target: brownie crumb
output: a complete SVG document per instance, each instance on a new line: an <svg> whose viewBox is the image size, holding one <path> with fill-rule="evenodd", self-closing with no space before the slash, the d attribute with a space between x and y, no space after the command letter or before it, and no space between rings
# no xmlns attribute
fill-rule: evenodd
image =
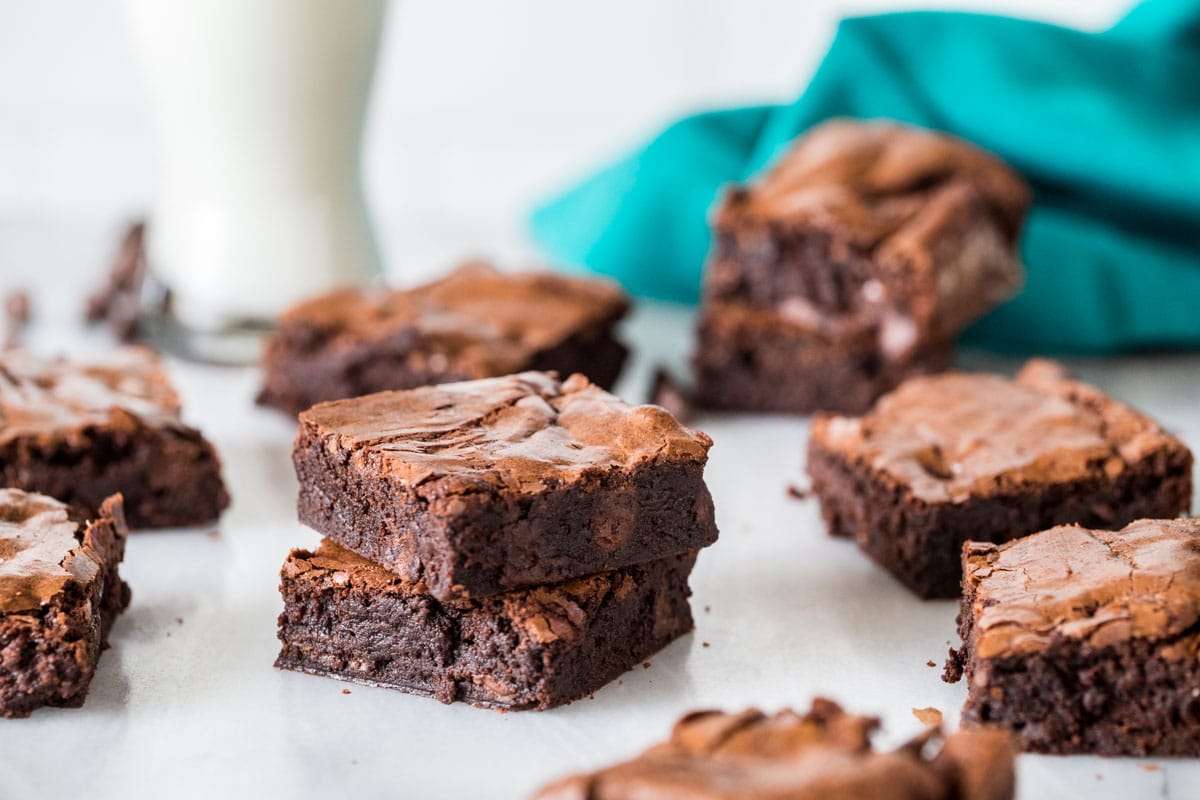
<svg viewBox="0 0 1200 800"><path fill-rule="evenodd" d="M803 501L811 498L813 494L810 488L801 487L791 483L787 488L787 493L790 498Z"/></svg>
<svg viewBox="0 0 1200 800"><path fill-rule="evenodd" d="M932 707L924 708L913 708L912 713L915 718L923 724L933 726L940 726L943 721L943 714L939 709Z"/></svg>
<svg viewBox="0 0 1200 800"><path fill-rule="evenodd" d="M349 695L352 693L350 689L342 689L341 692L344 695Z"/></svg>
<svg viewBox="0 0 1200 800"><path fill-rule="evenodd" d="M695 408L691 396L665 368L659 367L654 374L649 399L650 403L665 408L681 423L687 425L695 418Z"/></svg>
<svg viewBox="0 0 1200 800"><path fill-rule="evenodd" d="M31 317L31 302L29 292L22 290L12 290L4 297L5 327L4 348L9 349L19 347L21 343L21 336Z"/></svg>
<svg viewBox="0 0 1200 800"><path fill-rule="evenodd" d="M643 662L642 666L644 669L648 669L652 666L650 661L647 661Z"/></svg>
<svg viewBox="0 0 1200 800"><path fill-rule="evenodd" d="M709 605L705 605L703 609L705 614L706 613L710 613L711 612L711 608Z"/></svg>
<svg viewBox="0 0 1200 800"><path fill-rule="evenodd" d="M85 320L90 323L106 322L119 341L127 342L135 340L139 332L139 318L142 290L145 277L144 223L139 222L130 226L124 234L116 256L103 283L88 299L85 311Z"/></svg>
<svg viewBox="0 0 1200 800"><path fill-rule="evenodd" d="M929 660L926 662L926 666L930 668L936 668L937 664L934 660Z"/></svg>
<svg viewBox="0 0 1200 800"><path fill-rule="evenodd" d="M705 641L703 642L702 643L702 647L707 648L711 646L709 642Z"/></svg>
<svg viewBox="0 0 1200 800"><path fill-rule="evenodd" d="M1156 772L1160 770L1160 765L1153 763L1145 764L1138 765L1140 769L1146 772Z"/></svg>
<svg viewBox="0 0 1200 800"><path fill-rule="evenodd" d="M177 625L182 625L184 622L183 618L179 617L175 617L175 621Z"/></svg>
<svg viewBox="0 0 1200 800"><path fill-rule="evenodd" d="M961 651L955 649L951 647L948 651L948 656L945 662L942 676L942 680L947 683L956 683L962 679L963 675L965 654Z"/></svg>

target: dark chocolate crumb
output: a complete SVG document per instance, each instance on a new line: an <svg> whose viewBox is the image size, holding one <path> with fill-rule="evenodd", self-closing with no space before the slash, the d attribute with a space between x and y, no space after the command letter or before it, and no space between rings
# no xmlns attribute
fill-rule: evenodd
<svg viewBox="0 0 1200 800"><path fill-rule="evenodd" d="M944 666L942 680L947 683L956 683L963 677L964 663L964 652L950 648L948 652L948 656Z"/></svg>
<svg viewBox="0 0 1200 800"><path fill-rule="evenodd" d="M694 405L688 392L683 389L675 379L665 368L660 367L655 370L650 393L649 402L667 409L680 423L687 425L695 418Z"/></svg>
<svg viewBox="0 0 1200 800"><path fill-rule="evenodd" d="M788 496L794 499L803 501L809 499L813 496L811 489L798 486L794 484L790 484L787 488L787 492Z"/></svg>

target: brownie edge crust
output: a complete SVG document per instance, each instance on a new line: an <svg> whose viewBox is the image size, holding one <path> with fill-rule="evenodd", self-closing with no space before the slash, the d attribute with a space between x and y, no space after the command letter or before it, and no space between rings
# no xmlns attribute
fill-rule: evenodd
<svg viewBox="0 0 1200 800"><path fill-rule="evenodd" d="M561 584L511 592L482 599L443 602L413 590L412 584L326 539L316 551L294 550L280 571L284 610L279 619L279 638L283 644L276 667L390 688L447 702L462 701L480 707L520 710L552 708L593 692L693 628L687 580L696 554L672 557Z"/></svg>

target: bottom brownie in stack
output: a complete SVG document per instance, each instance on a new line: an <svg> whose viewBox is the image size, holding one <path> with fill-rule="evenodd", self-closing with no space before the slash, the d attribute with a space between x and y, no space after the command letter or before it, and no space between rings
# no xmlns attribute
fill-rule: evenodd
<svg viewBox="0 0 1200 800"><path fill-rule="evenodd" d="M488 707L543 710L589 694L692 629L688 580L698 550L716 539L712 501L701 477L711 440L682 426L662 407L631 407L577 375L561 383L551 373L533 373L384 393L321 404L302 414L295 450L302 520L327 537L316 551L294 550L283 567L281 588L285 607L278 624L283 647L276 666Z"/></svg>

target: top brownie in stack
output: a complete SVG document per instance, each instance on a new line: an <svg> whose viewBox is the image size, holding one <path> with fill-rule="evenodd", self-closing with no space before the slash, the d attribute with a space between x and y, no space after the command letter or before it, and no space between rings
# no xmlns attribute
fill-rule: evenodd
<svg viewBox="0 0 1200 800"><path fill-rule="evenodd" d="M697 368L701 401L717 406L803 411L820 407L855 411L908 374L943 367L957 332L1018 289L1023 275L1014 247L1031 197L1021 177L991 155L950 136L891 123L838 120L820 125L802 137L760 181L727 194L714 218L715 248L706 276Z"/></svg>
<svg viewBox="0 0 1200 800"><path fill-rule="evenodd" d="M300 486L299 519L329 538L396 573L438 599L485 596L522 587L564 580L680 554L711 544L717 536L711 497L702 478L711 439L681 426L667 411L656 406L631 407L578 374L563 383L548 373L528 372L516 375L391 392L320 404L302 413L293 457Z"/></svg>
<svg viewBox="0 0 1200 800"><path fill-rule="evenodd" d="M148 349L130 348L100 362L40 358L26 352L12 351L0 355L0 479L3 485L43 493L69 504L77 517L94 520L107 496L122 493L126 518L132 528L196 525L213 521L230 502L220 475L220 462L211 444L196 429L182 423L180 402L158 358Z"/></svg>
<svg viewBox="0 0 1200 800"><path fill-rule="evenodd" d="M642 798L671 798L675 800L713 800L728 798L859 800L866 798L903 798L907 800L1012 800L1015 784L1013 747L1005 731L990 729L963 731L947 736L936 753L927 753L937 731L927 732L896 751L884 752L873 750L870 737L879 720L848 714L832 701L817 698L806 715L787 710L771 715L752 709L736 714L699 710L680 719L669 739L632 760L589 774L568 778L538 792L535 800L638 800Z"/></svg>
<svg viewBox="0 0 1200 800"><path fill-rule="evenodd" d="M821 416L813 422L807 466L832 534L853 537L864 551L922 597L958 597L961 572L960 552L965 541L1003 542L1060 524L1075 523L1097 528L1118 528L1139 517L1174 517L1190 508L1193 458L1186 446L1145 415L1072 378L1054 362L1033 360L1011 381L996 375L954 373L910 379L862 417Z"/></svg>
<svg viewBox="0 0 1200 800"><path fill-rule="evenodd" d="M554 370L561 374L584 373L596 384L608 388L616 381L628 351L612 337L615 325L627 314L628 301L619 288L604 280L567 277L546 272L503 273L485 264L472 263L435 282L404 291L381 288L342 290L304 303L285 313L264 357L265 378L258 402L295 414L316 403L382 391L504 375L527 370Z"/></svg>

